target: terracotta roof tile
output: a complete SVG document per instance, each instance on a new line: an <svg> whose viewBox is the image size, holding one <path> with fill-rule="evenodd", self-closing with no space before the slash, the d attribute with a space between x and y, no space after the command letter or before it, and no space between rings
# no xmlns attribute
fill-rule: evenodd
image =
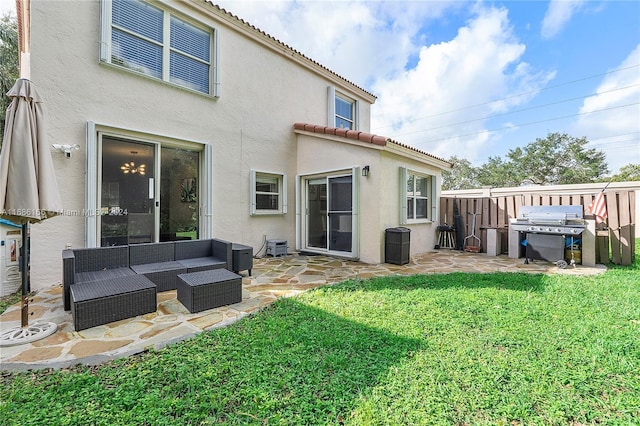
<svg viewBox="0 0 640 426"><path fill-rule="evenodd" d="M382 146L385 146L387 141L387 138L383 136L373 135L371 142L371 143Z"/></svg>
<svg viewBox="0 0 640 426"><path fill-rule="evenodd" d="M370 133L357 131L349 129L332 127L302 123L294 123L294 130L301 130L315 133L333 135L349 139L372 143L383 146L386 144L387 138L380 136L374 135Z"/></svg>
<svg viewBox="0 0 640 426"><path fill-rule="evenodd" d="M364 142L372 143L372 138L373 140L374 135L364 132L360 132L358 136L358 139Z"/></svg>
<svg viewBox="0 0 640 426"><path fill-rule="evenodd" d="M301 130L321 134L326 134L369 143L381 146L385 146L389 143L391 143L441 161L447 162L446 160L405 144L399 142L386 137L364 132L347 129L301 123L294 123L294 130Z"/></svg>
<svg viewBox="0 0 640 426"><path fill-rule="evenodd" d="M438 160L443 161L453 166L453 164L442 158L431 154L413 147L402 143L392 139L388 139L388 141L397 145L405 148L433 158Z"/></svg>

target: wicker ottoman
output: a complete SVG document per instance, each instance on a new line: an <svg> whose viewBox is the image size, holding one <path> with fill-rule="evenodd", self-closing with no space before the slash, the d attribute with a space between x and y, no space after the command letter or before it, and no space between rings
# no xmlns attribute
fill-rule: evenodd
<svg viewBox="0 0 640 426"><path fill-rule="evenodd" d="M132 275L91 282L81 283L70 286L71 308L75 331L78 331L100 325L153 312L157 310L156 295L156 285L143 275Z"/></svg>
<svg viewBox="0 0 640 426"><path fill-rule="evenodd" d="M178 300L192 313L241 302L242 300L242 277L225 269L215 269L213 270L196 272L178 275L177 294Z"/></svg>

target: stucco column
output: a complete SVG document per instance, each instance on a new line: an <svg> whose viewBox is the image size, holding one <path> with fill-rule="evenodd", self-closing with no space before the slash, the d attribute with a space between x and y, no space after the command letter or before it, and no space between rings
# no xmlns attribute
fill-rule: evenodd
<svg viewBox="0 0 640 426"><path fill-rule="evenodd" d="M493 228L489 228L487 231L487 255L492 256L497 256L501 254L501 233L497 229Z"/></svg>
<svg viewBox="0 0 640 426"><path fill-rule="evenodd" d="M592 267L596 266L596 250L595 246L596 242L596 224L595 220L587 219L586 222L586 228L582 234L582 265Z"/></svg>
<svg viewBox="0 0 640 426"><path fill-rule="evenodd" d="M509 225L508 238L508 257L516 259L519 258L520 246L519 236L519 232L515 230ZM510 219L510 224L516 221L516 219Z"/></svg>

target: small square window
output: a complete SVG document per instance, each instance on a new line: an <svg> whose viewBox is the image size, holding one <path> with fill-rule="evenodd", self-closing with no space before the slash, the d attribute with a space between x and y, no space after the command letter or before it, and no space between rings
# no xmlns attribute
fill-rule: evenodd
<svg viewBox="0 0 640 426"><path fill-rule="evenodd" d="M251 173L251 215L262 214L277 214L286 213L286 175L283 174L260 172L252 170Z"/></svg>

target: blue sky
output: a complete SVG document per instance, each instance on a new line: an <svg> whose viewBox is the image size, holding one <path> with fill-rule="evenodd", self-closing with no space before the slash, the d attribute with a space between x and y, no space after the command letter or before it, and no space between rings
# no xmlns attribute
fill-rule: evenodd
<svg viewBox="0 0 640 426"><path fill-rule="evenodd" d="M455 155L480 166L491 156L505 157L509 150L556 132L588 138L591 147L605 151L611 173L630 163L640 164L640 2L635 0L621 1L341 1L247 1L229 0L215 3L376 95L378 99L373 106L371 131L445 158ZM13 5L14 0L0 0L0 9Z"/></svg>

